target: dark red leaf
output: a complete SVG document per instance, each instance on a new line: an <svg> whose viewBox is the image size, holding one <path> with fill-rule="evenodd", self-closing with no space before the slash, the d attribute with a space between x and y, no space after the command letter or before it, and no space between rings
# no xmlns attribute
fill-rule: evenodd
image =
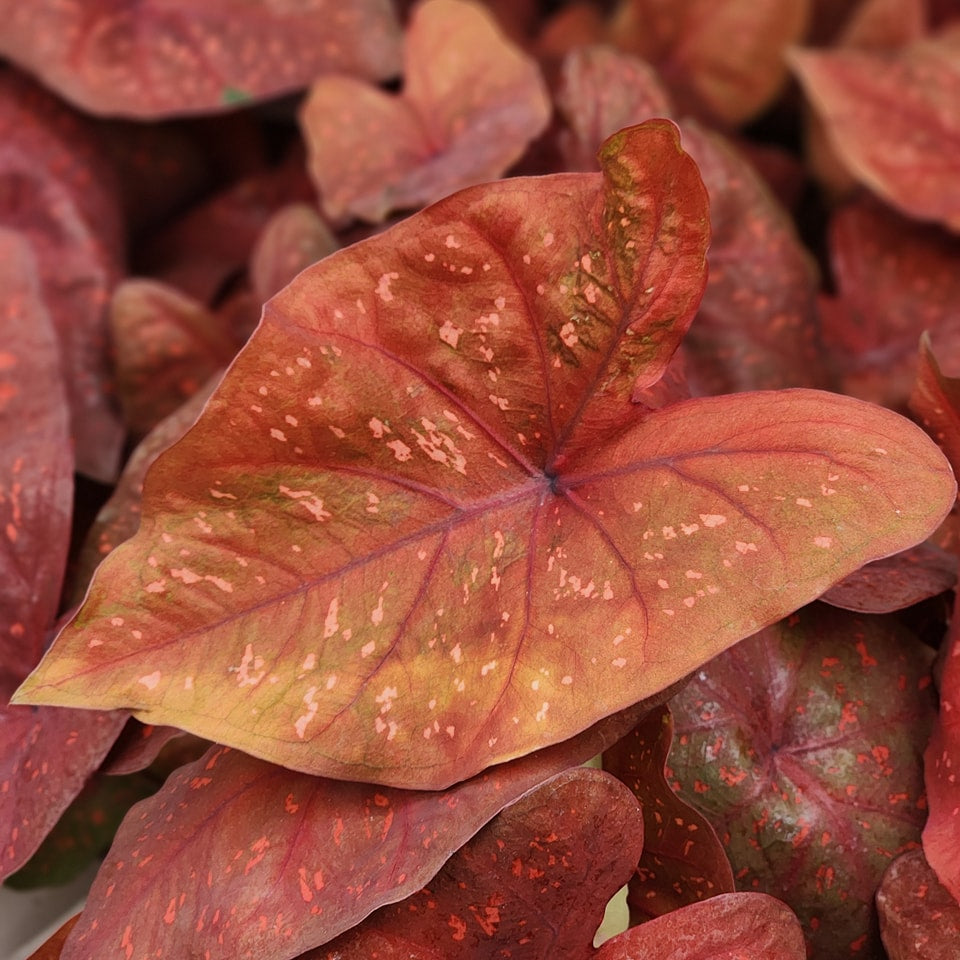
<svg viewBox="0 0 960 960"><path fill-rule="evenodd" d="M101 767L101 772L113 776L121 776L142 771L153 765L161 753L174 755L175 760L170 766L171 770L195 761L209 749L210 743L191 736L176 728L145 725L131 718L123 729ZM171 749L167 746L173 741L177 741ZM169 764L165 758L164 767Z"/></svg>
<svg viewBox="0 0 960 960"><path fill-rule="evenodd" d="M420 207L470 184L496 179L522 155L528 143L544 129L550 117L550 101L536 62L510 43L484 8L464 0L424 0L416 5L406 34L404 50L404 88L398 97L349 77L321 77L312 88L300 118L310 153L309 167L328 217L334 220L352 216L379 223L392 210Z"/></svg>
<svg viewBox="0 0 960 960"><path fill-rule="evenodd" d="M960 954L960 905L940 883L920 849L904 854L892 863L885 873L877 895L881 935L889 960L955 960Z"/></svg>
<svg viewBox="0 0 960 960"><path fill-rule="evenodd" d="M725 843L738 887L773 893L788 903L801 919L813 955L824 960L875 955L878 948L873 898L884 869L895 856L917 845L926 812L920 757L934 714L928 657L918 639L890 618L859 616L816 604L742 642L703 668L672 701L677 736L668 762L682 796L705 812Z"/></svg>
<svg viewBox="0 0 960 960"><path fill-rule="evenodd" d="M924 543L908 550L866 565L842 580L822 595L821 599L834 606L860 613L877 614L895 612L954 588L957 581L957 557L929 543Z"/></svg>
<svg viewBox="0 0 960 960"><path fill-rule="evenodd" d="M772 897L756 893L728 893L695 903L631 929L603 944L595 955L595 960L653 960L804 960L807 956L799 923L788 907Z"/></svg>
<svg viewBox="0 0 960 960"><path fill-rule="evenodd" d="M605 173L522 178L465 190L384 233L324 259L267 303L262 323L187 436L155 462L145 486L145 519L138 534L102 564L82 611L19 694L50 703L132 707L147 722L177 726L297 769L413 787L441 788L489 765L569 737L592 721L661 690L743 636L808 601L861 564L912 545L932 532L955 500L955 483L940 452L921 430L896 415L846 398L802 390L692 400L649 411L631 400L661 377L689 322L704 284L705 199L698 175L669 121L654 121L615 135L603 148Z"/></svg>
<svg viewBox="0 0 960 960"><path fill-rule="evenodd" d="M297 960L445 960L445 955L438 953L419 943L385 933L366 925L362 925L344 934L335 941L335 947L325 947L302 954Z"/></svg>
<svg viewBox="0 0 960 960"><path fill-rule="evenodd" d="M649 712L635 729L603 755L603 767L629 786L642 804L645 836L643 852L636 873L630 880L628 899L632 921L639 922L668 913L691 903L734 890L734 880L725 851L710 823L696 810L679 797L667 783L664 771L673 736L673 719L668 707L664 705Z"/></svg>
<svg viewBox="0 0 960 960"><path fill-rule="evenodd" d="M944 452L956 472L960 469L960 378L945 375L942 371L929 334L925 332L921 337L916 381L909 399L909 407ZM953 360L952 354L940 350L941 355ZM960 247L956 253L960 259Z"/></svg>
<svg viewBox="0 0 960 960"><path fill-rule="evenodd" d="M0 227L0 452L0 581L4 585L0 602L0 673L19 683L35 666L45 648L47 633L56 617L69 540L74 460L70 446L69 417L55 332L43 304L35 260L25 238Z"/></svg>
<svg viewBox="0 0 960 960"><path fill-rule="evenodd" d="M200 7L188 0L145 3L137 0L34 0L26 6L17 0L1 0L0 54L38 76L61 96L89 112L143 118L229 109L239 104L303 88L323 72L349 73L381 79L395 75L399 66L399 30L388 0L353 0L348 5L334 0L302 0L294 5L277 0L253 0L240 6L229 0L205 0Z"/></svg>
<svg viewBox="0 0 960 960"><path fill-rule="evenodd" d="M954 28L895 52L846 48L826 51L793 50L789 60L814 108L826 125L829 141L846 168L862 183L909 217L941 223L955 230L960 229L960 28Z"/></svg>
<svg viewBox="0 0 960 960"><path fill-rule="evenodd" d="M121 425L110 399L105 305L109 291L117 276L121 254L119 211L109 178L109 166L90 129L80 119L43 92L9 71L0 72L0 220L5 228L17 231L28 241L36 260L42 300L56 331L71 414L71 428L79 471L106 482L115 478L122 439Z"/></svg>
<svg viewBox="0 0 960 960"><path fill-rule="evenodd" d="M487 960L509 956L513 960L584 960L595 955L592 944L608 901L632 873L643 847L643 821L638 803L622 783L602 771L582 767L563 772L507 807L471 840L458 850L423 890L403 901L382 909L365 923L377 930L427 945L443 957ZM337 944L332 944L316 959L337 957Z"/></svg>
<svg viewBox="0 0 960 960"><path fill-rule="evenodd" d="M960 341L960 240L934 227L911 222L875 203L861 202L844 207L833 218L830 232L831 262L838 289L839 303L824 318L823 335L846 392L897 409L904 409L917 375L917 343L923 330L930 330L937 345L952 351Z"/></svg>
<svg viewBox="0 0 960 960"><path fill-rule="evenodd" d="M862 0L846 23L838 40L838 46L868 50L896 50L922 38L926 33L927 13L925 0Z"/></svg>
<svg viewBox="0 0 960 960"><path fill-rule="evenodd" d="M173 773L159 793L130 811L92 888L83 917L64 953L64 960L111 956L129 942L140 958L157 950L227 960L268 950L288 958L327 941L356 925L374 909L413 894L432 878L451 855L502 808L557 773L600 752L630 729L646 709L641 706L601 722L573 740L492 769L445 792L417 792L338 782L288 771L225 748L212 748L204 758Z"/></svg>

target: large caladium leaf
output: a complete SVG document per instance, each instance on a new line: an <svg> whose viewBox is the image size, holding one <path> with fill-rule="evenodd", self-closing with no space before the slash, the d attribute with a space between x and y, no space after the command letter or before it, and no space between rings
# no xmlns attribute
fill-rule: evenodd
<svg viewBox="0 0 960 960"><path fill-rule="evenodd" d="M156 461L146 481L141 532L104 562L81 611L19 693L19 701L129 707L147 722L174 725L294 768L340 777L436 788L569 735L669 684L744 636L806 602L864 562L909 546L932 531L954 500L955 484L940 451L919 429L890 412L813 390L706 398L650 410L630 402L635 392L659 379L691 319L704 284L705 194L670 122L654 121L613 136L602 148L603 173L520 179L465 190L370 240L337 253L306 271L266 306L263 321L188 435Z"/></svg>
<svg viewBox="0 0 960 960"><path fill-rule="evenodd" d="M939 222L957 231L960 227L960 31L955 26L934 37L926 38L896 52L852 49L794 51L789 59L815 110L826 125L827 136L838 157L858 180L908 216Z"/></svg>
<svg viewBox="0 0 960 960"><path fill-rule="evenodd" d="M739 889L757 889L782 898L801 918L813 956L827 960L874 955L879 948L873 900L883 872L894 857L917 844L926 813L920 757L935 713L927 650L915 636L890 618L858 616L817 603L746 640L701 669L671 702L678 732L668 762L683 797L706 814L725 843Z"/></svg>
<svg viewBox="0 0 960 960"><path fill-rule="evenodd" d="M302 0L294 4L277 0L207 0L201 5L165 0L37 0L26 7L15 0L0 1L0 54L38 76L61 96L90 112L143 118L219 110L256 98L265 98L304 87L322 72L342 72L386 79L399 70L399 29L388 0L358 0L345 5L332 0Z"/></svg>
<svg viewBox="0 0 960 960"><path fill-rule="evenodd" d="M273 955L287 957L323 944L356 925L375 909L414 894L434 877L449 857L502 809L538 785L607 748L636 723L644 709L636 707L600 722L574 739L492 769L445 792L412 791L345 783L287 771L226 748L212 748L205 756L173 773L158 793L129 812L91 890L82 919L63 958L109 957L129 942L141 957L176 948L176 955L200 955L216 960L255 955L268 943ZM237 923L237 915L253 920ZM627 878L620 875L613 890Z"/></svg>
<svg viewBox="0 0 960 960"><path fill-rule="evenodd" d="M459 188L498 177L522 155L528 143L544 129L550 117L549 97L536 62L502 36L493 18L480 5L466 0L425 0L416 6L404 41L404 91L397 97L350 77L321 77L313 86L300 118L310 153L310 171L319 189L325 211L330 218L357 217L374 222L382 221L390 210L420 207Z"/></svg>

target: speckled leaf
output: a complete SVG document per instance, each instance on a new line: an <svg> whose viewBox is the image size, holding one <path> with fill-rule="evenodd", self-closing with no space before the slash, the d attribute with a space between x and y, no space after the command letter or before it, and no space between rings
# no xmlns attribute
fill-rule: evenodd
<svg viewBox="0 0 960 960"><path fill-rule="evenodd" d="M288 283L302 270L338 249L340 245L330 229L314 208L304 203L298 203L281 207L265 225L251 254L249 272L254 294L263 303Z"/></svg>
<svg viewBox="0 0 960 960"><path fill-rule="evenodd" d="M453 855L424 889L404 901L383 908L364 925L423 944L448 959L495 960L508 956L514 960L584 960L595 955L591 945L608 901L631 874L643 847L643 821L637 801L626 787L610 775L596 769L580 768L563 772L509 806ZM330 960L339 955L337 942L314 955L316 960Z"/></svg>
<svg viewBox="0 0 960 960"><path fill-rule="evenodd" d="M629 887L628 902L632 921L641 922L722 893L734 893L734 880L725 851L710 823L674 792L665 779L664 768L673 738L673 721L669 708L665 705L650 711L635 729L603 755L603 767L628 785L640 801L643 809L645 839L643 853Z"/></svg>
<svg viewBox="0 0 960 960"><path fill-rule="evenodd" d="M926 38L896 52L853 49L792 51L789 60L812 105L826 125L828 138L838 157L858 180L908 216L940 223L960 231L960 28L955 27L937 36Z"/></svg>
<svg viewBox="0 0 960 960"><path fill-rule="evenodd" d="M469 184L496 179L522 155L528 143L544 129L550 117L550 101L536 62L507 40L485 8L467 0L424 0L414 8L404 43L404 89L398 97L348 77L321 77L312 88L301 114L301 123L310 153L309 165L326 214L336 220L348 215L379 223L391 210L421 207Z"/></svg>
<svg viewBox="0 0 960 960"><path fill-rule="evenodd" d="M570 736L590 723L663 688L741 637L808 601L863 563L911 545L931 532L954 501L955 483L939 451L920 429L888 411L812 390L697 399L651 412L630 402L635 391L659 379L695 308L703 283L705 196L670 122L655 121L615 135L604 147L605 173L526 178L469 189L310 268L267 304L263 321L188 435L157 460L147 478L141 532L104 562L81 611L19 694L20 701L130 707L146 722L178 726L298 770L402 786L439 788L493 764Z"/></svg>
<svg viewBox="0 0 960 960"><path fill-rule="evenodd" d="M677 735L668 763L682 796L703 811L725 842L738 888L764 891L782 898L799 915L814 956L822 960L874 956L879 948L872 898L885 868L894 857L917 844L926 813L920 757L935 713L926 647L892 618L857 616L818 603L748 639L705 666L671 702Z"/></svg>
<svg viewBox="0 0 960 960"><path fill-rule="evenodd" d="M244 341L230 326L228 319L208 309L200 302L161 282L130 277L114 289L109 312L116 357L118 394L128 428L134 436L141 438L165 418L172 414L232 360Z"/></svg>
<svg viewBox="0 0 960 960"><path fill-rule="evenodd" d="M696 903L631 929L609 940L594 954L595 960L695 960L805 960L806 954L801 930L796 918L784 904L772 897L756 893L729 893Z"/></svg>
<svg viewBox="0 0 960 960"><path fill-rule="evenodd" d="M938 348L954 352L960 344L960 240L935 227L914 223L875 203L861 202L842 208L832 219L830 230L831 264L838 288L838 304L824 319L823 336L846 393L896 408L904 408L917 376L917 343L922 332L929 329Z"/></svg>
<svg viewBox="0 0 960 960"><path fill-rule="evenodd" d="M201 955L217 960L262 956L266 948L275 956L291 957L325 943L354 926L379 906L402 900L431 880L450 855L507 805L541 783L606 748L635 724L645 708L635 708L604 721L572 740L493 769L444 792L409 791L338 782L287 771L226 748L212 748L202 759L173 773L161 790L129 813L92 888L84 914L63 955L65 960L124 958L128 944L140 957Z"/></svg>
<svg viewBox="0 0 960 960"><path fill-rule="evenodd" d="M878 614L898 611L954 588L957 581L957 557L929 543L923 543L908 550L866 565L848 576L824 593L820 599L834 606L860 613Z"/></svg>
<svg viewBox="0 0 960 960"><path fill-rule="evenodd" d="M960 378L945 375L942 371L928 331L923 333L920 340L917 378L908 402L909 408L945 453L956 472L960 467ZM941 350L940 355L953 359L952 352L948 354ZM960 248L957 253L960 264Z"/></svg>
<svg viewBox="0 0 960 960"><path fill-rule="evenodd" d="M1 0L0 54L36 75L61 96L89 112L143 118L218 111L304 87L323 72L347 73L384 79L395 75L399 67L399 30L389 0L353 0L349 5L332 0L301 0L295 4L281 0L205 0L200 6L185 0L37 0L26 6L17 0Z"/></svg>
<svg viewBox="0 0 960 960"><path fill-rule="evenodd" d="M28 240L37 263L43 302L58 335L78 470L104 482L115 478L122 440L120 421L110 401L105 307L107 295L119 269L121 243L118 205L110 184L108 165L89 127L50 96L7 69L0 73L0 227L15 230Z"/></svg>
<svg viewBox="0 0 960 960"><path fill-rule="evenodd" d="M892 863L885 873L877 895L877 902L882 940L889 960L953 960L960 955L960 905L939 882L935 873L926 861L922 850L915 850L904 854Z"/></svg>
<svg viewBox="0 0 960 960"><path fill-rule="evenodd" d="M960 612L959 602L955 606L948 636L945 663L940 685L940 711L924 757L925 780L929 807L929 816L923 832L923 849L928 862L955 900L960 901L960 857L956 854L960 848L960 783L956 774L960 767Z"/></svg>
<svg viewBox="0 0 960 960"><path fill-rule="evenodd" d="M55 332L43 304L35 260L23 236L0 228L0 583L0 672L21 681L39 660L46 643L46 636L56 617L69 540L74 461L70 446L69 417Z"/></svg>
<svg viewBox="0 0 960 960"><path fill-rule="evenodd" d="M422 945L400 937L390 935L365 925L361 925L338 938L334 944L304 953L296 960L445 960L445 956Z"/></svg>

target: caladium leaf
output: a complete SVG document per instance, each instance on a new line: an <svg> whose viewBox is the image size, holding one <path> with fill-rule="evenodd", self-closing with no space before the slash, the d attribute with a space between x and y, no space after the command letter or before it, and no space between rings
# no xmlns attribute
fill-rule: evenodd
<svg viewBox="0 0 960 960"><path fill-rule="evenodd" d="M877 897L881 936L889 960L954 960L960 953L960 906L940 882L925 858L922 850L915 850L904 854L893 862L885 872Z"/></svg>
<svg viewBox="0 0 960 960"><path fill-rule="evenodd" d="M528 143L544 129L550 117L549 97L536 62L507 40L483 7L467 0L424 0L415 7L406 33L404 52L404 86L401 96L391 96L372 86L347 77L321 77L312 88L301 114L301 123L310 154L309 166L327 215L336 221L347 215L379 223L391 210L421 207L469 184L495 179L522 155Z"/></svg>
<svg viewBox="0 0 960 960"><path fill-rule="evenodd" d="M815 110L826 125L829 141L843 163L857 179L907 216L941 223L960 231L960 29L954 27L896 52L853 49L792 51L789 60Z"/></svg>
<svg viewBox="0 0 960 960"><path fill-rule="evenodd" d="M294 5L277 0L253 0L239 5L231 0L209 0L199 7L189 2L143 2L139 0L38 0L26 7L13 0L1 0L0 13L4 27L0 37L0 54L38 76L61 96L89 112L143 118L222 110L304 87L323 72L349 73L383 79L395 75L399 67L399 30L389 0L358 0L348 5L329 0L302 0Z"/></svg>
<svg viewBox="0 0 960 960"><path fill-rule="evenodd" d="M643 847L643 820L638 802L621 782L600 770L581 768L560 773L508 807L454 854L424 889L406 900L381 909L364 926L427 946L443 957L490 960L507 956L517 960L584 960L594 955L592 943L609 899L631 874ZM331 960L340 955L337 942L314 955L315 960Z"/></svg>
<svg viewBox="0 0 960 960"><path fill-rule="evenodd" d="M131 718L118 737L100 769L103 773L113 776L122 776L144 770L150 766L169 742L189 736L173 727L157 727L142 724ZM212 745L207 741L191 738L197 744L203 744L203 748L174 766L182 766L199 758Z"/></svg>
<svg viewBox="0 0 960 960"><path fill-rule="evenodd" d="M895 408L904 408L917 376L917 342L923 330L929 330L940 349L960 345L960 279L960 240L937 228L913 222L875 203L861 202L844 207L834 216L830 228L831 264L838 288L838 305L827 314L822 333L845 392Z"/></svg>
<svg viewBox="0 0 960 960"><path fill-rule="evenodd" d="M883 872L894 857L917 844L926 812L919 759L934 715L929 659L918 639L890 618L858 616L817 603L742 642L701 669L671 702L678 732L668 763L683 797L703 811L724 840L738 886L780 896L801 918L812 954L825 960L870 955L879 949L872 899Z"/></svg>
<svg viewBox="0 0 960 960"><path fill-rule="evenodd" d="M957 557L929 543L923 543L908 550L866 565L848 576L824 593L820 599L832 605L855 612L877 614L898 611L953 588L957 581Z"/></svg>
<svg viewBox="0 0 960 960"><path fill-rule="evenodd" d="M954 467L960 466L960 378L945 375L940 366L929 333L925 331L920 338L917 377L908 402L909 407L945 453Z"/></svg>
<svg viewBox="0 0 960 960"><path fill-rule="evenodd" d="M301 955L297 960L445 960L444 955L436 952L421 944L413 942L405 938L384 933L370 926L361 925L338 938L330 947L319 948Z"/></svg>
<svg viewBox="0 0 960 960"><path fill-rule="evenodd" d="M772 897L757 893L728 893L695 903L633 928L603 944L594 956L596 960L632 960L641 956L646 960L777 960L803 960L807 956L799 923L787 906Z"/></svg>
<svg viewBox="0 0 960 960"><path fill-rule="evenodd" d="M664 770L673 737L673 719L667 704L650 711L633 731L604 753L602 766L629 786L642 804L645 836L643 852L635 874L630 880L628 897L631 919L641 922L722 893L734 893L734 880L725 851L709 821L677 795L665 779Z"/></svg>
<svg viewBox="0 0 960 960"><path fill-rule="evenodd" d="M310 268L267 305L263 321L188 435L157 460L147 478L141 532L102 564L83 608L18 695L20 701L130 707L146 722L176 726L297 769L351 779L435 788L573 734L596 719L653 694L745 635L807 601L865 562L911 545L931 531L954 502L955 484L940 451L920 430L891 412L813 390L691 400L640 415L630 398L661 375L695 308L703 283L706 197L669 121L654 121L611 137L603 149L604 172L502 182L467 190Z"/></svg>
<svg viewBox="0 0 960 960"><path fill-rule="evenodd" d="M64 960L120 955L128 943L140 957L175 948L176 956L194 953L217 960L261 954L268 944L272 956L290 957L326 942L354 926L375 909L415 893L436 874L451 854L508 804L541 783L605 749L635 724L646 708L636 707L603 721L572 740L490 770L445 792L409 791L339 782L287 771L223 747L212 748L204 757L172 774L161 791L129 812L91 890L83 916L64 953Z"/></svg>
<svg viewBox="0 0 960 960"><path fill-rule="evenodd" d="M123 437L118 416L110 402L105 301L119 269L121 243L118 207L109 178L109 166L91 130L75 115L23 78L8 70L0 72L0 226L16 231L29 241L39 272L42 300L58 335L78 470L105 482L114 479Z"/></svg>

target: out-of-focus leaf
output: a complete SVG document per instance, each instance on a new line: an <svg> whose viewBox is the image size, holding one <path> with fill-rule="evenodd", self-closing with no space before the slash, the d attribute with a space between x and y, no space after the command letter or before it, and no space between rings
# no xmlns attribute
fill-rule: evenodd
<svg viewBox="0 0 960 960"><path fill-rule="evenodd" d="M305 268L338 249L339 243L325 222L312 207L304 203L286 205L278 210L265 225L251 254L249 272L254 294L260 302L264 302L281 289Z"/></svg>
<svg viewBox="0 0 960 960"><path fill-rule="evenodd" d="M385 934L396 935L434 949L439 956L469 960L540 960L547 957L559 960L582 960L593 956L592 942L608 901L631 874L643 848L643 820L639 805L625 786L609 774L594 769L580 768L561 773L510 805L449 859L425 888L408 899L382 909L364 924ZM314 960L332 960L339 955L337 942L314 954Z"/></svg>
<svg viewBox="0 0 960 960"><path fill-rule="evenodd" d="M724 841L739 889L756 889L782 898L800 917L813 956L825 960L873 956L879 948L873 899L882 874L892 858L917 845L926 813L920 757L935 713L926 647L891 618L859 616L816 604L744 641L705 666L671 702L677 733L668 763L682 796L704 812Z"/></svg>
<svg viewBox="0 0 960 960"><path fill-rule="evenodd" d="M796 917L782 902L761 893L726 893L685 907L630 929L604 943L594 955L595 960L745 960L805 960L806 956L802 932Z"/></svg>
<svg viewBox="0 0 960 960"><path fill-rule="evenodd" d="M858 180L909 217L941 223L954 230L960 230L960 28L955 27L895 52L854 49L794 50L788 58L814 108L825 123L829 140L842 162Z"/></svg>
<svg viewBox="0 0 960 960"><path fill-rule="evenodd" d="M702 814L679 797L665 780L664 770L673 737L673 720L668 707L664 705L649 712L634 730L603 754L603 767L630 787L642 804L645 835L643 853L629 887L628 902L632 921L641 922L722 893L734 893L734 880L726 854L713 828Z"/></svg>
<svg viewBox="0 0 960 960"><path fill-rule="evenodd" d="M106 299L119 270L121 243L118 206L109 175L109 166L90 128L77 116L23 78L6 69L0 73L0 226L17 232L28 241L36 261L42 301L58 336L78 471L105 482L115 478L122 440L119 418L111 403L107 348Z"/></svg>
<svg viewBox="0 0 960 960"><path fill-rule="evenodd" d="M896 50L920 39L926 34L927 14L925 0L862 0L844 26L837 45L844 47L866 50Z"/></svg>
<svg viewBox="0 0 960 960"><path fill-rule="evenodd" d="M89 112L138 118L150 118L200 112L217 112L305 87L320 73L335 72L385 79L395 75L399 67L399 29L389 0L300 0L296 4L280 0L206 0L199 5L187 0L32 0L27 6L16 0L0 0L0 54L37 76L61 96Z"/></svg>
<svg viewBox="0 0 960 960"><path fill-rule="evenodd" d="M326 942L357 924L374 909L413 894L431 879L453 853L501 809L544 781L600 752L633 727L646 708L641 706L605 720L572 740L490 770L445 792L408 791L333 781L288 771L225 748L212 748L204 758L173 773L161 790L129 813L92 888L83 916L64 953L64 960L101 956L129 942L138 956L151 956L158 949L225 960L269 950L288 958Z"/></svg>
<svg viewBox="0 0 960 960"><path fill-rule="evenodd" d="M898 611L955 587L957 580L957 556L928 543L924 543L913 548L866 565L848 576L824 593L820 599L834 606L860 613L879 614Z"/></svg>
<svg viewBox="0 0 960 960"><path fill-rule="evenodd" d="M632 399L661 378L695 309L704 282L705 194L670 122L654 121L614 135L603 148L605 173L517 179L465 190L378 236L324 259L267 303L262 323L187 436L158 459L147 478L141 532L102 563L83 609L18 695L21 700L133 708L145 722L177 726L299 770L402 786L440 788L499 762L569 737L595 720L657 692L742 637L807 602L863 563L907 547L930 534L955 500L956 484L939 450L920 429L891 412L814 390L694 399L650 411Z"/></svg>
<svg viewBox="0 0 960 960"><path fill-rule="evenodd" d="M310 153L309 166L326 214L335 221L349 215L378 223L392 210L421 207L467 185L496 179L522 155L528 143L544 129L550 117L549 98L536 62L506 40L486 9L467 0L425 0L415 7L405 38L403 92L397 97L348 77L321 77L313 86L300 118Z"/></svg>
<svg viewBox="0 0 960 960"><path fill-rule="evenodd" d="M945 375L941 369L929 333L925 331L921 337L920 343L917 378L909 400L909 408L918 418L927 431L944 451L955 471L960 470L960 377ZM960 258L960 247L956 254ZM946 354L951 360L953 356Z"/></svg>
<svg viewBox="0 0 960 960"><path fill-rule="evenodd" d="M960 905L940 882L925 858L922 850L913 850L896 859L885 872L877 897L881 936L889 960L955 960L960 954Z"/></svg>

